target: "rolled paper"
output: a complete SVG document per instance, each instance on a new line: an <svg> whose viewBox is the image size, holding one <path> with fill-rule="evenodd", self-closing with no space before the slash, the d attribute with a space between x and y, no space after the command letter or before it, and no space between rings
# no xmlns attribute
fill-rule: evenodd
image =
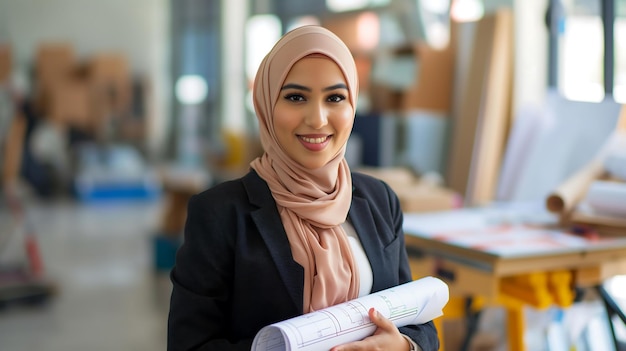
<svg viewBox="0 0 626 351"><path fill-rule="evenodd" d="M255 336L251 351L303 351L328 350L334 346L362 339L373 334L377 328L369 318L368 309L374 308L398 327L413 324L422 324L443 315L443 310L449 299L448 285L438 278L428 276L333 306L269 325L261 329Z"/></svg>
<svg viewBox="0 0 626 351"><path fill-rule="evenodd" d="M606 173L605 167L605 161L608 155L612 150L623 149L626 145L626 105L623 105L614 131L594 159L567 179L552 192L549 195L546 200L546 207L551 212L565 215L571 212L585 196L592 182L599 179Z"/></svg>
<svg viewBox="0 0 626 351"><path fill-rule="evenodd" d="M567 179L552 192L548 196L546 202L547 209L551 212L565 215L571 212L585 196L592 182L599 179L606 173L605 164L606 158L613 150L617 150L626 147L626 130L622 130L618 125L618 129L613 132L605 144L594 158L590 162ZM624 113L622 117L626 116Z"/></svg>
<svg viewBox="0 0 626 351"><path fill-rule="evenodd" d="M603 160L604 156L603 153L594 159L555 189L548 197L546 203L547 209L551 212L564 214L570 212L584 197L590 184L604 173L604 164Z"/></svg>

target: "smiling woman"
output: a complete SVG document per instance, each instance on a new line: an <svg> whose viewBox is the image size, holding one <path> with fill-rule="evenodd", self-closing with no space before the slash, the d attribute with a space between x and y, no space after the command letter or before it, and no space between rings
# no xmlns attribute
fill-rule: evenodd
<svg viewBox="0 0 626 351"><path fill-rule="evenodd" d="M254 83L254 102L264 154L250 163L251 171L241 178L223 183L192 197L189 202L184 241L171 274L173 285L169 319L168 350L212 349L227 350L250 350L254 335L264 326L341 303L408 282L412 279L402 232L402 212L396 194L382 181L350 170L344 155L354 120L358 86L356 66L350 51L335 34L320 26L304 26L288 32L274 46L260 64ZM333 347L333 351L356 349L416 350L438 350L437 333L432 322L399 328L372 308L368 316L376 326L376 331L363 340Z"/></svg>

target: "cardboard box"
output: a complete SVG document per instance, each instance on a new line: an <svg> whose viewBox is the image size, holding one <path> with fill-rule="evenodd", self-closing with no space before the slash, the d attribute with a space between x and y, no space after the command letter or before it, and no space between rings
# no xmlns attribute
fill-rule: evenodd
<svg viewBox="0 0 626 351"><path fill-rule="evenodd" d="M11 47L7 44L0 44L0 84L7 82L10 80L12 69L12 56Z"/></svg>
<svg viewBox="0 0 626 351"><path fill-rule="evenodd" d="M436 111L447 114L451 110L454 90L455 57L454 51L450 46L444 49L431 48L427 43L421 42L408 46L398 47L375 58L373 62L373 76L368 93L374 111L394 111L409 112L417 110Z"/></svg>
<svg viewBox="0 0 626 351"><path fill-rule="evenodd" d="M348 13L336 14L323 20L322 25L337 35L353 53L358 53L367 52L377 48L379 41L379 20L376 14L368 12L352 12Z"/></svg>
<svg viewBox="0 0 626 351"><path fill-rule="evenodd" d="M64 81L71 77L76 64L73 46L68 43L43 43L38 46L35 59L35 76L38 85L42 86L44 89L51 85Z"/></svg>
<svg viewBox="0 0 626 351"><path fill-rule="evenodd" d="M387 112L397 112L401 109L404 92L398 89L374 81L370 81L369 88L367 92L367 96L369 99L369 110L374 113L380 113L385 116Z"/></svg>
<svg viewBox="0 0 626 351"><path fill-rule="evenodd" d="M454 191L434 184L429 183L415 176L411 170L401 167L391 167L389 168L359 168L354 171L366 174L385 181L394 191L398 196L403 212L427 212L449 210L462 206L462 199L460 195Z"/></svg>
<svg viewBox="0 0 626 351"><path fill-rule="evenodd" d="M93 124L91 98L90 92L86 83L80 80L70 80L68 81L55 83L56 87L49 92L49 98L47 111L47 115L50 120L54 122L75 127L84 131L92 132L95 127Z"/></svg>
<svg viewBox="0 0 626 351"><path fill-rule="evenodd" d="M452 48L440 49L436 49L431 47L425 43L416 43L413 48L413 55L416 61L417 73L413 85L408 88L404 93L401 100L400 107L401 111L424 110L430 110L450 112L452 105L455 60Z"/></svg>
<svg viewBox="0 0 626 351"><path fill-rule="evenodd" d="M57 86L61 85L71 79L76 67L74 52L72 45L68 43L42 43L37 48L34 65L35 76L34 87L34 92L35 102L39 109L45 116L49 115L51 106L50 106L52 98L51 94L55 91Z"/></svg>
<svg viewBox="0 0 626 351"><path fill-rule="evenodd" d="M372 176L382 180L388 184L394 190L406 187L416 183L416 176L410 169L402 167L361 167L354 170L354 171Z"/></svg>
<svg viewBox="0 0 626 351"><path fill-rule="evenodd" d="M119 114L131 111L132 95L132 82L129 64L125 56L121 54L111 53L97 54L88 59L85 65L86 73L86 77L94 94L95 101L101 114Z"/></svg>
<svg viewBox="0 0 626 351"><path fill-rule="evenodd" d="M410 113L416 110L423 111L434 111L447 115L452 109L452 102L454 95L457 38L458 24L453 22L450 29L450 39L448 45L444 48L436 48L423 41L417 42L377 51L372 60L371 82L368 81L368 94L373 112L386 111Z"/></svg>
<svg viewBox="0 0 626 351"><path fill-rule="evenodd" d="M462 207L462 199L459 194L449 189L429 184L425 182L418 182L418 183L394 189L398 196L403 212L407 213L414 212L429 212L449 210Z"/></svg>

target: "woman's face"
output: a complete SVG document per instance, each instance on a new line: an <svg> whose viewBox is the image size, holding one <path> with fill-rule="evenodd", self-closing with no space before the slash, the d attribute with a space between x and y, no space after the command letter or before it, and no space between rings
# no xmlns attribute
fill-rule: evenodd
<svg viewBox="0 0 626 351"><path fill-rule="evenodd" d="M339 67L331 59L319 56L302 58L292 67L285 80L280 92L278 100L274 108L274 128L279 143L288 156L306 168L315 169L322 167L331 160L346 143L350 135L354 119L354 111L349 99L349 92L346 81Z"/></svg>

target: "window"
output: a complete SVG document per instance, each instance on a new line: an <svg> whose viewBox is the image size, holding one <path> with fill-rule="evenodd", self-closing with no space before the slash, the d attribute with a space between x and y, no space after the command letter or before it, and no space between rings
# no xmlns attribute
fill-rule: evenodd
<svg viewBox="0 0 626 351"><path fill-rule="evenodd" d="M555 87L569 100L598 102L611 95L617 102L626 103L626 41L622 38L626 38L626 0L550 0L550 6L547 16L551 34L551 49L549 85Z"/></svg>
<svg viewBox="0 0 626 351"><path fill-rule="evenodd" d="M614 85L613 92L615 100L621 103L626 103L626 0L616 0L615 5L614 39L615 51L615 64Z"/></svg>
<svg viewBox="0 0 626 351"><path fill-rule="evenodd" d="M390 2L390 0L326 0L326 5L328 9L334 12L340 12L358 10L364 9L370 7L376 7L388 5Z"/></svg>
<svg viewBox="0 0 626 351"><path fill-rule="evenodd" d="M249 81L253 81L255 77L258 67L265 56L270 50L274 44L280 37L282 33L282 25L280 19L274 15L257 15L249 18L246 24L246 51L247 55L246 60L246 73Z"/></svg>
<svg viewBox="0 0 626 351"><path fill-rule="evenodd" d="M282 35L282 24L280 19L274 15L267 14L265 15L256 15L249 18L246 23L245 34L246 41L245 46L246 57L245 64L248 91L246 93L246 106L249 112L254 113L253 99L252 94L253 84L257 70L264 57L271 49L275 43Z"/></svg>
<svg viewBox="0 0 626 351"><path fill-rule="evenodd" d="M559 28L558 47L558 89L567 99L581 101L593 101L598 102L603 100L605 96L603 81L603 67L604 47L603 20L601 16L601 0L568 0L562 2L563 10L563 15L558 24Z"/></svg>

